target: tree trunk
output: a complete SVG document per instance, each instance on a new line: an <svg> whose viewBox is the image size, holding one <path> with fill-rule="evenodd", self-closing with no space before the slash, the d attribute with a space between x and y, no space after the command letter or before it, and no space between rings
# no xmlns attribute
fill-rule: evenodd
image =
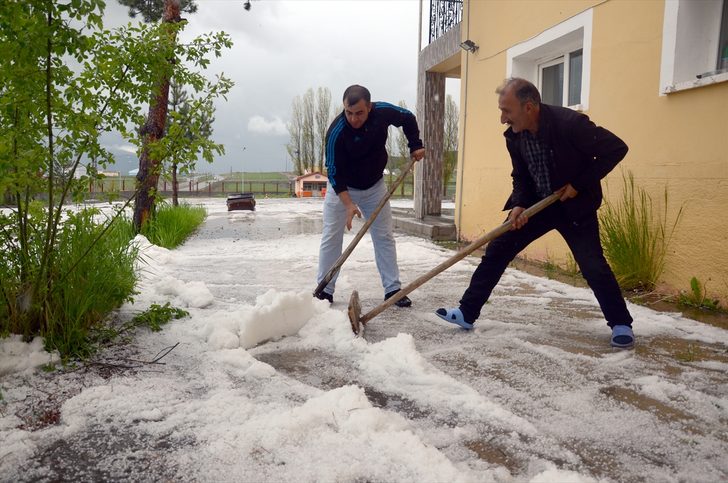
<svg viewBox="0 0 728 483"><path fill-rule="evenodd" d="M154 211L155 194L161 169L161 160L152 158L149 153L148 145L164 137L168 106L170 78L165 74L159 81L159 91L150 105L149 114L145 123L140 132L142 139L142 150L137 178L137 182L139 189L136 196L133 221L135 229L138 233ZM179 0L165 0L164 14L162 21L169 23L181 21Z"/></svg>
<svg viewBox="0 0 728 483"><path fill-rule="evenodd" d="M172 166L172 179L173 201L173 206L177 207L179 205L178 201L178 197L177 174L177 163L175 162Z"/></svg>

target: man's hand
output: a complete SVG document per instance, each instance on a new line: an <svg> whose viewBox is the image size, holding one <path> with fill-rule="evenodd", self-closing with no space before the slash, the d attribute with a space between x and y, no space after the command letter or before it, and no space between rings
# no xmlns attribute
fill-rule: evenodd
<svg viewBox="0 0 728 483"><path fill-rule="evenodd" d="M362 217L361 212L355 204L352 203L346 206L347 214L347 220L346 225L348 230L352 229L353 218L355 215L360 218Z"/></svg>
<svg viewBox="0 0 728 483"><path fill-rule="evenodd" d="M578 195L578 191L570 184L568 184L555 192L561 194L560 201L562 202L568 199L576 197Z"/></svg>
<svg viewBox="0 0 728 483"><path fill-rule="evenodd" d="M352 200L348 191L343 191L338 194L340 200L344 205L346 209L347 213L346 226L349 231L352 227L353 218L356 214L361 219L362 215L355 203Z"/></svg>
<svg viewBox="0 0 728 483"><path fill-rule="evenodd" d="M511 231L519 229L523 227L528 221L528 217L522 213L526 210L524 207L516 206L511 211L507 220L511 222Z"/></svg>
<svg viewBox="0 0 728 483"><path fill-rule="evenodd" d="M411 153L411 158L415 160L416 161L418 161L424 158L425 154L425 148L421 148Z"/></svg>

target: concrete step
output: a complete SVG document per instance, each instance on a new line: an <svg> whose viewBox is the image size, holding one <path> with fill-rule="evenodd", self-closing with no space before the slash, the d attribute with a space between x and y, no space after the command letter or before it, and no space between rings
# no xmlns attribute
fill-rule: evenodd
<svg viewBox="0 0 728 483"><path fill-rule="evenodd" d="M415 218L413 209L393 208L392 213L395 230L409 235L418 236L438 241L456 241L457 233L452 210L444 210L440 216L426 216L422 219Z"/></svg>

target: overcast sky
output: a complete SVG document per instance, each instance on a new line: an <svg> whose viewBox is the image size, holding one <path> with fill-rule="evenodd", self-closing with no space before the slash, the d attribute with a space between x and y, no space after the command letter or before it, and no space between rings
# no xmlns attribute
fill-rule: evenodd
<svg viewBox="0 0 728 483"><path fill-rule="evenodd" d="M332 103L338 103L345 88L354 83L368 86L374 99L397 103L403 99L414 112L416 99L419 0L253 0L251 11L244 11L242 0L198 0L198 13L185 16L189 22L182 36L182 42L207 32L224 30L232 37L234 47L212 62L208 71L210 76L222 72L236 83L226 101L217 102L213 138L225 145L226 154L215 161L212 168L203 161L198 164L198 171L226 172L231 171L286 171L292 168L285 147L289 139L286 124L289 119L293 99L310 88L328 87L332 94ZM110 27L128 22L127 10L114 0L108 0L105 24ZM111 140L115 152L120 161L119 168L135 167L137 163L131 146ZM448 81L448 92L458 97L459 81Z"/></svg>

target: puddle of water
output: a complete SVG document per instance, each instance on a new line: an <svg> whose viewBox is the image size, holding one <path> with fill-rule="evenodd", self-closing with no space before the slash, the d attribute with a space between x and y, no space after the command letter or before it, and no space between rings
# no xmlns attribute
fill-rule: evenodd
<svg viewBox="0 0 728 483"><path fill-rule="evenodd" d="M287 236L307 234L320 234L322 230L322 216L311 216L303 215L285 219L275 218L250 212L243 213L239 212L233 212L230 214L209 216L195 237L206 239L233 238L255 240L266 240L281 237L283 233Z"/></svg>

